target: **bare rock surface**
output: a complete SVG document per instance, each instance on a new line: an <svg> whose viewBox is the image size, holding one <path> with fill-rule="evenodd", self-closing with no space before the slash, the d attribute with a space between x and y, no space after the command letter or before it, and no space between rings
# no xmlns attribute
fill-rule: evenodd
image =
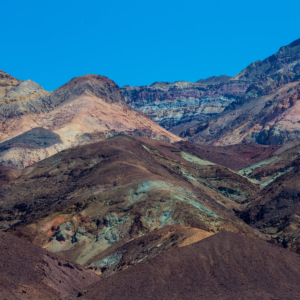
<svg viewBox="0 0 300 300"><path fill-rule="evenodd" d="M212 235L212 233L196 228L188 227L180 225L167 225L162 228L158 228L140 237L129 239L123 239L102 252L91 258L85 265L89 269L93 271L100 276L105 278L111 276L116 273L126 269L139 263L147 260L167 251L170 251L199 241ZM57 253L62 257L70 260L74 259L80 250L80 248L68 251L64 251Z"/></svg>
<svg viewBox="0 0 300 300"><path fill-rule="evenodd" d="M121 89L128 104L137 109L148 114L153 120L165 128L178 135L184 130L196 124L204 122L224 111L230 105L244 95L249 85L248 83L235 81L231 83L227 77L225 78L210 78L205 80L201 80L195 83L182 81L173 83L165 82L156 82L149 86L139 86L135 87L125 86Z"/></svg>
<svg viewBox="0 0 300 300"><path fill-rule="evenodd" d="M4 96L5 96L8 91L15 86L21 82L21 81L4 72L0 70L0 99Z"/></svg>
<svg viewBox="0 0 300 300"><path fill-rule="evenodd" d="M296 254L261 241L256 240L236 234L222 231L197 243L168 252L134 266L115 275L97 282L82 290L80 299L84 300L111 299L137 299L174 299L178 300L195 299L227 299L271 300L288 299L292 300L300 298L300 285L298 279L300 275L300 257ZM77 293L66 299L77 299Z"/></svg>
<svg viewBox="0 0 300 300"><path fill-rule="evenodd" d="M14 103L21 102L33 99L47 95L50 92L45 91L41 86L31 80L26 80L24 81L19 83L15 86L10 89L5 95L4 97L0 98L0 105L4 104L9 105Z"/></svg>

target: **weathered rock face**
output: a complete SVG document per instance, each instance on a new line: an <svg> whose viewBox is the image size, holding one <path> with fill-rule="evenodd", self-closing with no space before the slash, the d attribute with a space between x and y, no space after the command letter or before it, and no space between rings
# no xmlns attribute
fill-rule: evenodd
<svg viewBox="0 0 300 300"><path fill-rule="evenodd" d="M153 258L158 255L168 251L195 243L212 235L212 233L197 228L193 228L180 225L167 225L162 228L158 228L143 236L132 239L124 239L116 243L92 258L86 264L87 268L104 278L108 277L146 260ZM74 250L57 253L62 257L69 259L75 255Z"/></svg>
<svg viewBox="0 0 300 300"><path fill-rule="evenodd" d="M0 115L1 119L0 126L0 160L1 165L22 168L48 157L64 149L75 146L103 140L120 133L158 139L171 142L181 139L162 128L151 120L148 116L141 113L128 106L118 86L106 77L94 75L88 75L75 78L63 86L51 93L46 92L37 84L29 80L21 83L10 90L5 96L0 99ZM60 141L45 147L36 147L28 139L32 129L40 127L47 131L51 131L53 136L57 136ZM28 140L24 143L15 142L15 140Z"/></svg>
<svg viewBox="0 0 300 300"><path fill-rule="evenodd" d="M8 91L15 86L21 82L21 81L4 72L0 70L0 99L4 96L5 96Z"/></svg>
<svg viewBox="0 0 300 300"><path fill-rule="evenodd" d="M26 80L24 81L19 83L15 86L10 89L1 99L0 97L0 105L6 104L9 105L14 103L19 102L25 101L37 98L49 94L49 92L45 91L41 86L34 82L30 80Z"/></svg>
<svg viewBox="0 0 300 300"><path fill-rule="evenodd" d="M148 86L135 87L125 86L121 89L125 96L127 103L131 106L150 115L153 120L165 128L173 132L178 133L185 127L191 123L198 122L202 122L206 120L211 116L221 113L230 104L238 99L245 94L249 84L236 82L231 83L226 76L226 80L211 79L207 80L203 80L196 83L182 81L173 83L158 82Z"/></svg>
<svg viewBox="0 0 300 300"><path fill-rule="evenodd" d="M216 145L230 145L240 143L257 143L265 145L279 145L291 140L299 140L300 122L299 113L300 87L300 83L297 81L284 85L270 94L263 96L244 104L233 110L205 124L191 128L185 132L182 136L189 136L191 141L198 143L206 143Z"/></svg>
<svg viewBox="0 0 300 300"><path fill-rule="evenodd" d="M117 136L109 140L63 151L49 158L22 170L18 170L19 174L13 174L3 179L0 188L0 224L1 228L57 253L63 252L64 257L85 266L96 267L95 263L113 255L128 262L120 253L124 250L123 243L169 225L178 225L191 227L213 233L223 230L228 230L264 239L265 237L236 217L234 212L239 211L239 204L259 191L259 187L236 173L208 161L181 148L155 140L136 137ZM178 245L189 237L193 240L199 234L184 232L178 235ZM140 250L136 249L137 253L131 256L133 262L137 262ZM95 269L96 273L103 267L102 263ZM120 241L117 248L110 248ZM99 254L106 250L104 257ZM161 253L156 250L152 255ZM165 243L163 249L169 249ZM177 240L175 233L173 240Z"/></svg>

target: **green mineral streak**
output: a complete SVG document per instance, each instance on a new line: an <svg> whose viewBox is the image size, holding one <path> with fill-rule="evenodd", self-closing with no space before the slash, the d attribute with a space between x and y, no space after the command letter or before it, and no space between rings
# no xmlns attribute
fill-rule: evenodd
<svg viewBox="0 0 300 300"><path fill-rule="evenodd" d="M261 185L265 187L266 186L272 182L277 178L280 177L280 176L285 174L291 171L293 168L290 168L285 171L283 172L280 172L274 175L267 181L261 184Z"/></svg>
<svg viewBox="0 0 300 300"><path fill-rule="evenodd" d="M208 161L195 156L189 154L185 152L181 152L182 157L186 160L192 163L193 163L204 166L215 165L214 163Z"/></svg>
<svg viewBox="0 0 300 300"><path fill-rule="evenodd" d="M211 216L218 218L218 215L217 215L210 210L206 208L199 203L188 198L178 195L172 193L173 196L180 200L188 203L192 205L198 209L202 211Z"/></svg>
<svg viewBox="0 0 300 300"><path fill-rule="evenodd" d="M278 160L279 160L278 157L272 157L272 158L265 160L262 161L258 163L252 165L237 172L242 176L248 176L256 169L269 164Z"/></svg>

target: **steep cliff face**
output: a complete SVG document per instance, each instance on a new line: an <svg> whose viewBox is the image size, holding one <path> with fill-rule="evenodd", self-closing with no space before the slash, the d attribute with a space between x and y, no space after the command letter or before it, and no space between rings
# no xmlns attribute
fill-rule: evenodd
<svg viewBox="0 0 300 300"><path fill-rule="evenodd" d="M173 83L156 82L150 86L133 87L125 86L121 89L125 96L127 103L131 106L146 113L157 123L174 133L179 133L182 129L196 122L202 122L207 120L212 116L216 115L224 111L225 108L233 102L236 102L240 97L244 95L249 85L248 83L230 82L228 76L224 79L215 78L206 80L201 80L196 83L182 81Z"/></svg>
<svg viewBox="0 0 300 300"><path fill-rule="evenodd" d="M108 78L96 75L87 75L75 78L52 93L45 92L42 87L31 81L25 81L12 88L5 96L0 99L0 165L18 168L23 168L69 147L104 140L117 134L136 135L172 142L180 140L180 138L167 131L154 122L146 115L126 105L125 99L118 86ZM32 144L31 136L35 128L42 128L49 139L52 135L58 136L58 140L53 144L46 143L47 147L40 145ZM40 135L42 129L38 129L36 138L44 140Z"/></svg>

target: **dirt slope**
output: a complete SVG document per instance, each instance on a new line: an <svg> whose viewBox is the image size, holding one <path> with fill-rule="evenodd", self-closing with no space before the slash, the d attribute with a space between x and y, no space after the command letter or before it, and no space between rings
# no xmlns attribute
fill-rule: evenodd
<svg viewBox="0 0 300 300"><path fill-rule="evenodd" d="M54 254L51 253L28 242L6 233L0 232L0 298L4 300L51 299L55 300L68 295L100 279L93 273L78 265L60 258Z"/></svg>
<svg viewBox="0 0 300 300"><path fill-rule="evenodd" d="M194 244L165 253L122 272L98 282L83 290L86 294L79 299L85 300L110 299L154 300L165 299L179 300L196 299L216 299L220 300L245 299L269 300L290 299L300 299L300 285L298 279L300 275L300 257L296 254L261 241L256 240L236 234L227 232L221 232ZM75 295L67 299L77 299Z"/></svg>

